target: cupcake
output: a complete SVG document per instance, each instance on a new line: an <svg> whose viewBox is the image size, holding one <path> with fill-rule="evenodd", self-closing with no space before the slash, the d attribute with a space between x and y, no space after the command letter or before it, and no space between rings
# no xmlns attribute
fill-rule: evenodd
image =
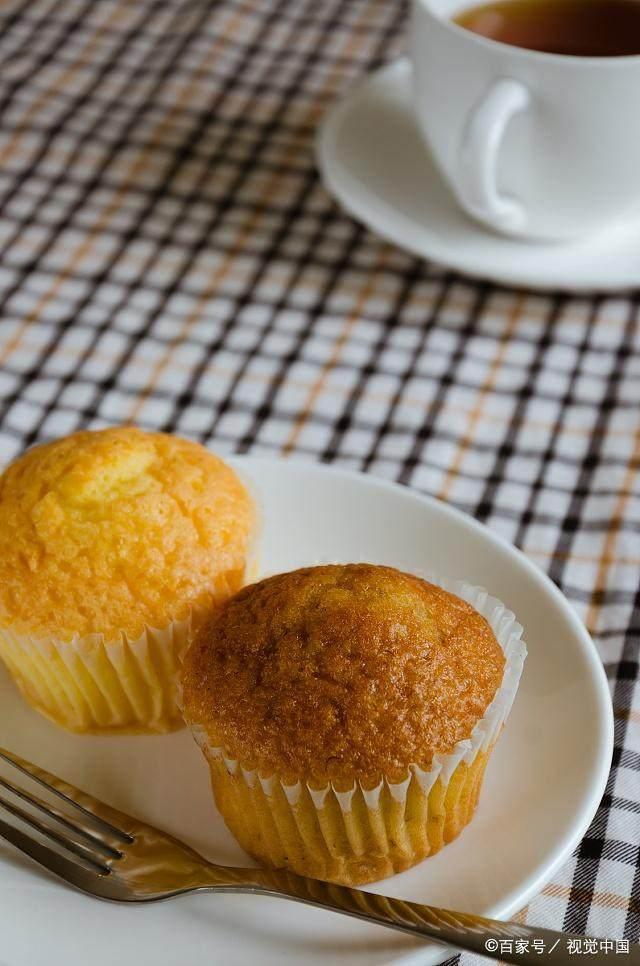
<svg viewBox="0 0 640 966"><path fill-rule="evenodd" d="M388 567L357 564L313 567L271 577L238 592L203 623L187 653L183 668L183 713L207 759L217 808L244 849L262 863L346 885L367 883L409 868L455 838L472 818L479 796L485 767L513 700L525 653L513 615L485 593L461 584L458 589L491 616L491 623L469 603L440 586Z"/></svg>
<svg viewBox="0 0 640 966"><path fill-rule="evenodd" d="M8 467L0 478L0 654L27 700L50 719L72 731L168 731L182 724L176 701L177 673L193 627L243 584L254 514L251 500L235 473L221 460L197 444L171 436L128 427L78 433L32 449Z"/></svg>

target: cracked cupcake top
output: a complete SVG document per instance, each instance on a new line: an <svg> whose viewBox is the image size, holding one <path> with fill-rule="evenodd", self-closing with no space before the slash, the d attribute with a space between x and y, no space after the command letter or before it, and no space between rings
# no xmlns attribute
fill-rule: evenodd
<svg viewBox="0 0 640 966"><path fill-rule="evenodd" d="M200 445L165 434L144 432L131 426L92 432L87 430L32 449L9 466L0 477L0 625L41 638L52 635L63 640L92 633L103 633L108 641L123 633L133 639L141 634L145 626L161 627L241 585L254 516L251 500L233 470Z"/></svg>
<svg viewBox="0 0 640 966"><path fill-rule="evenodd" d="M338 788L351 786L355 778L370 788L384 776L393 782L404 778L411 763L428 768L435 753L448 753L458 741L469 736L499 688L506 659L487 621L472 607L454 595L419 578L388 567L365 564L316 566L275 576L248 587L224 603L202 626L187 654L183 671L184 712L189 723L205 732L209 744L265 776L274 774L289 783L301 779L319 787L332 779Z"/></svg>

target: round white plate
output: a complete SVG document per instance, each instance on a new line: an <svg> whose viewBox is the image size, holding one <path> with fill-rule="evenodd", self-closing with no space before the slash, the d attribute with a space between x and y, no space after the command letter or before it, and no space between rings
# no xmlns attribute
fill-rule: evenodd
<svg viewBox="0 0 640 966"><path fill-rule="evenodd" d="M317 159L324 184L350 214L389 241L417 255L437 261L462 272L500 282L536 288L579 291L614 290L640 285L640 224L633 224L578 243L548 244L513 240L487 231L464 214L445 185L421 139L411 110L410 65L404 58L370 75L330 111L318 132Z"/></svg>
<svg viewBox="0 0 640 966"><path fill-rule="evenodd" d="M612 713L605 675L591 640L563 596L524 556L468 517L439 502L373 478L301 462L244 458L233 461L252 483L265 516L260 560L263 572L282 571L318 562L363 560L394 565L410 571L428 568L484 586L513 609L524 626L529 655L512 714L492 759L476 816L460 838L433 858L372 888L387 894L500 917L515 913L547 880L584 834L603 792L612 754ZM271 898L199 895L144 907L107 904L75 892L0 841L0 961L7 966L129 966L176 966L322 964L338 961L347 966L441 962L442 948L421 945L389 930ZM218 862L248 864L213 807L205 763L187 732L157 737L87 737L67 735L25 706L4 671L0 673L0 743L123 809L175 834Z"/></svg>

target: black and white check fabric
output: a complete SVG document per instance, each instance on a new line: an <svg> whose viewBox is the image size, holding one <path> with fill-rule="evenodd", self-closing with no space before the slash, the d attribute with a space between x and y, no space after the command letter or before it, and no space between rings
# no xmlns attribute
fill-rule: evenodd
<svg viewBox="0 0 640 966"><path fill-rule="evenodd" d="M637 940L640 932L640 692L637 681L640 620L640 337L638 297L570 298L551 292L544 296L469 281L390 247L345 216L321 187L313 162L313 133L327 107L365 73L400 53L407 19L404 3L382 0L6 0L0 6L0 463L33 444L74 430L128 421L214 443L218 450L288 454L365 470L448 500L522 548L560 586L594 636L611 682L616 724L616 750L610 781L597 817L574 856L521 915L530 923Z"/></svg>

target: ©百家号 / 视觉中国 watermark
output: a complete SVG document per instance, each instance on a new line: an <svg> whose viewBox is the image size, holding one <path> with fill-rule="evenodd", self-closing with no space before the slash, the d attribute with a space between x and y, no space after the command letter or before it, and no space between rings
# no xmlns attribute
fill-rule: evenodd
<svg viewBox="0 0 640 966"><path fill-rule="evenodd" d="M570 955L628 955L631 948L631 941L627 939L602 939L587 937L568 937L564 939L558 939L552 942L543 938L502 939L490 938L485 941L485 949L488 953L519 954L536 953L542 956L551 954L564 942L564 950Z"/></svg>

